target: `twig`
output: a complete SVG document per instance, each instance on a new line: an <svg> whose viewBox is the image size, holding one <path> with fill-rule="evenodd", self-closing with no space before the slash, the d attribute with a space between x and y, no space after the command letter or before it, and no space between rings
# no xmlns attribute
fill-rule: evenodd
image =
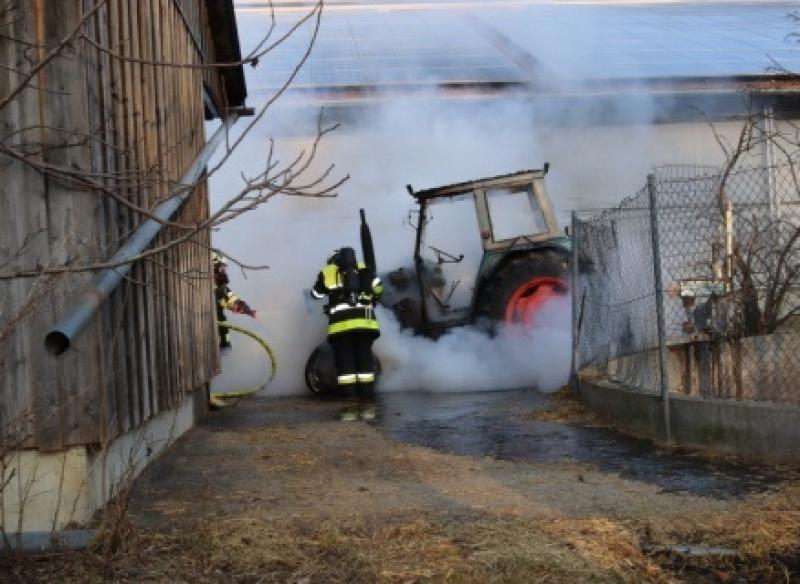
<svg viewBox="0 0 800 584"><path fill-rule="evenodd" d="M107 0L99 0L81 19L71 32L67 35L36 64L28 74L24 76L23 80L4 97L0 101L0 112L4 109L16 96L27 88L29 83L38 75L38 73L62 52L80 32L84 25L105 5Z"/></svg>

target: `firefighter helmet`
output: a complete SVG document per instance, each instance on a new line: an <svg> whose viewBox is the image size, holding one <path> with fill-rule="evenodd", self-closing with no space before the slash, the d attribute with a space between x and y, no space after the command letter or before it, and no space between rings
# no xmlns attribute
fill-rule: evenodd
<svg viewBox="0 0 800 584"><path fill-rule="evenodd" d="M215 266L226 266L227 262L224 256L216 252L212 252L212 261Z"/></svg>

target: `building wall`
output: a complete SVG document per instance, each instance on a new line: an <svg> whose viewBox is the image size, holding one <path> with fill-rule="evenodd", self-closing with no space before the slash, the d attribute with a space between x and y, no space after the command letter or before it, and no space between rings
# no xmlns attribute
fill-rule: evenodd
<svg viewBox="0 0 800 584"><path fill-rule="evenodd" d="M17 534L48 533L64 529L70 526L89 524L94 512L114 497L123 494L144 469L196 423L198 406L205 406L206 395L198 391L188 397L177 407L154 416L135 430L117 437L100 449L84 445L75 445L56 452L43 453L35 449L18 450L6 456L0 465L0 484L5 486L0 491L0 527L13 540Z"/></svg>
<svg viewBox="0 0 800 584"><path fill-rule="evenodd" d="M143 212L167 195L204 144L202 87L210 72L196 66L215 59L209 41L198 43L191 30L208 21L202 0L109 0L86 24L80 37L34 76L26 88L0 110L0 127L10 150L0 153L3 194L0 198L0 272L92 264L107 259L146 216ZM209 234L207 228L188 236L209 214L206 184L201 184L153 245L157 247L182 236L186 241L138 263L65 355L54 357L45 352L43 338L49 327L69 311L79 292L92 280L92 272L80 271L44 277L0 279L0 437L6 445L54 450L77 444L105 443L180 403L187 394L207 383L218 367L210 274ZM72 31L95 3L89 0L34 0L19 3L2 31L18 41L0 41L0 100L17 86L31 67Z"/></svg>

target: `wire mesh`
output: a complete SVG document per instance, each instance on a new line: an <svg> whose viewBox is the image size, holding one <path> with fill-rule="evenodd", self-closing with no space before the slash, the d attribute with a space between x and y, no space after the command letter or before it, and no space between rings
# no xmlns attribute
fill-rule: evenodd
<svg viewBox="0 0 800 584"><path fill-rule="evenodd" d="M657 224L665 322L661 332L656 325L656 300L650 211L646 188L614 209L577 221L575 240L584 269L576 288L580 324L576 361L584 374L601 375L641 392L658 393L662 374L671 392L707 398L800 403L800 360L797 356L800 349L800 190L794 165L723 170L702 167L665 167L655 170L653 217ZM657 350L661 337L668 348L666 368L660 371Z"/></svg>
<svg viewBox="0 0 800 584"><path fill-rule="evenodd" d="M576 221L575 237L582 274L575 288L579 307L578 332L578 366L587 369L598 375L604 375L644 392L658 393L659 389L657 358L658 339L655 315L655 298L652 245L648 196L647 190L643 189L618 207L607 211L596 217Z"/></svg>

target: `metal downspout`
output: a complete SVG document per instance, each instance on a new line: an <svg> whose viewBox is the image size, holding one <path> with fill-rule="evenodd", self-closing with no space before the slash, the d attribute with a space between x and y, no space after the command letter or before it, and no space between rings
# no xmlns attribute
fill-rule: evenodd
<svg viewBox="0 0 800 584"><path fill-rule="evenodd" d="M83 293L77 303L47 334L44 341L46 350L53 355L60 355L69 348L73 339L77 337L119 283L130 271L132 264L131 260L143 252L163 227L162 223L151 218L141 224L128 239L107 262L120 265L99 271L94 281ZM180 207L193 191L185 185L193 185L199 178L213 154L232 126L244 112L235 112L228 116L207 142L197 157L181 178L180 185L173 192L178 191L173 196L159 204L152 210L152 215L163 221L167 221Z"/></svg>

